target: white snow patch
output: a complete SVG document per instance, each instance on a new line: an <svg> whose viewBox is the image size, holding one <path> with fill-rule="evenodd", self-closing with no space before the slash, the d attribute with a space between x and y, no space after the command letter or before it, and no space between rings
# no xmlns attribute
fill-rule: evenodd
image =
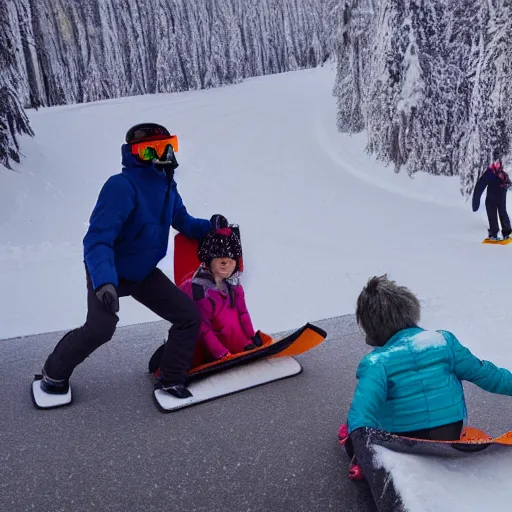
<svg viewBox="0 0 512 512"><path fill-rule="evenodd" d="M512 487L510 483L512 460L512 449L505 447L500 451L474 453L465 457L439 457L399 453L380 446L374 446L376 465L383 467L391 473L395 488L402 498L404 506L408 512L447 512L462 511L466 512L499 511L508 511L512 502Z"/></svg>
<svg viewBox="0 0 512 512"><path fill-rule="evenodd" d="M447 344L445 339L443 335L435 331L423 331L413 336L411 341L411 345L414 349L419 351L431 348L444 346Z"/></svg>

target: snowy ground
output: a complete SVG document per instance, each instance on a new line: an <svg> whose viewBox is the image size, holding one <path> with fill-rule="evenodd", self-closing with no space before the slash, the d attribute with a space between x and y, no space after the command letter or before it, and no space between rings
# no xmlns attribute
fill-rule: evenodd
<svg viewBox="0 0 512 512"><path fill-rule="evenodd" d="M458 192L458 180L421 175L412 180L372 160L364 151L364 135L349 137L337 133L335 101L331 94L335 71L327 68L253 79L231 87L190 93L129 98L29 112L36 137L21 140L26 157L15 172L0 168L0 339L80 326L85 317L85 284L81 243L99 189L108 176L120 170L120 145L129 126L142 121L162 122L180 136L178 187L191 214L208 218L218 211L241 225L246 265L245 282L248 305L257 327L269 333L287 330L311 321L353 312L357 295L369 276L386 273L419 294L423 303L423 326L451 330L479 356L512 368L508 315L509 295L506 287L511 247L481 245L488 224L483 209L475 215ZM129 298L121 301L120 325L151 321L157 318ZM160 266L172 276L172 250Z"/></svg>
<svg viewBox="0 0 512 512"><path fill-rule="evenodd" d="M181 137L177 181L186 205L193 215L207 217L220 211L242 226L247 268L245 280L249 306L258 328L270 332L294 328L304 322L353 312L356 296L369 276L386 272L419 294L424 304L424 326L451 329L479 355L512 367L512 352L509 348L507 273L511 247L481 245L487 226L483 209L475 215L458 192L458 180L420 175L413 180L374 161L364 153L364 135L349 137L337 133L335 101L331 94L334 72L330 67L252 79L234 86L205 91L119 99L90 104L59 107L29 112L37 137L21 141L26 157L15 172L0 168L0 339L74 327L84 321L85 287L81 242L99 189L108 176L120 170L120 146L128 126L146 120L162 122ZM149 321L157 318L130 299L123 299L120 325ZM167 273L172 274L171 256L160 264Z"/></svg>

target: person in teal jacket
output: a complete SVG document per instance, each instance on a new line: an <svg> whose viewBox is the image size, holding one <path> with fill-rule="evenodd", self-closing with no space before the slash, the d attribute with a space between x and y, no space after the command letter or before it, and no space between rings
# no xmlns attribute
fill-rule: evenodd
<svg viewBox="0 0 512 512"><path fill-rule="evenodd" d="M437 440L452 440L459 439L467 419L467 414L462 381L469 381L489 392L512 396L512 372L476 357L451 332L443 330L426 330L418 326L421 310L419 301L411 291L384 276L370 278L357 300L356 319L366 336L366 342L376 348L361 359L356 375L358 381L348 415L347 427L345 433L347 437L358 428L373 428L408 437ZM349 456L353 456L349 442L346 446Z"/></svg>

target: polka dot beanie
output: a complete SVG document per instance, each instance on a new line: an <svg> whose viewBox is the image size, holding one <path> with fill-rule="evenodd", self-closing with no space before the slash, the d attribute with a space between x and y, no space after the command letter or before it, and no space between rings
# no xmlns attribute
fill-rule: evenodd
<svg viewBox="0 0 512 512"><path fill-rule="evenodd" d="M213 259L226 257L236 261L236 272L239 268L239 261L242 254L242 250L240 240L232 229L228 227L229 228L222 228L208 233L201 241L198 250L198 259L209 267Z"/></svg>

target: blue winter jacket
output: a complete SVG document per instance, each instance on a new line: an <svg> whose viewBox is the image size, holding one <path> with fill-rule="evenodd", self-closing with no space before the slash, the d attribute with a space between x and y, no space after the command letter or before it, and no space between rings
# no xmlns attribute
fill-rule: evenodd
<svg viewBox="0 0 512 512"><path fill-rule="evenodd" d="M183 203L174 180L169 183L165 174L152 166L145 166L139 163L131 153L128 145L122 145L122 172L109 178L103 186L90 219L90 225L83 242L85 261L95 289L106 283L111 283L117 286L119 277L139 283L152 271L166 254L169 240L169 232L171 227L191 238L200 239L213 227L209 220L197 219L189 215Z"/></svg>
<svg viewBox="0 0 512 512"><path fill-rule="evenodd" d="M453 334L447 331L429 331L419 328L411 328L400 331L383 346L375 349L361 360L357 372L358 382L348 416L349 433L360 427L371 427L394 433L407 432L435 427L468 419L461 380L467 380L490 392L512 396L512 373L487 361L481 361L459 342Z"/></svg>

